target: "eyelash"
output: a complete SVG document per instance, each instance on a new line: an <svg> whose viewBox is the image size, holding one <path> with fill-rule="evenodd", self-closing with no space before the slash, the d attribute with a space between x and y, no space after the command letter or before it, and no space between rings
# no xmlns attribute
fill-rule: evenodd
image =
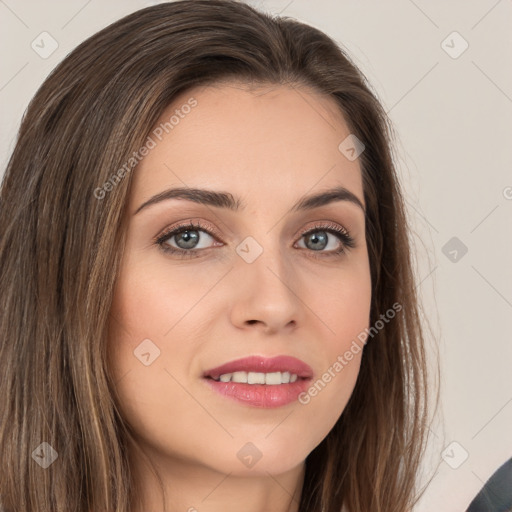
<svg viewBox="0 0 512 512"><path fill-rule="evenodd" d="M170 238L187 231L204 231L211 237L216 238L216 234L199 222L196 223L190 222L175 226L155 238L154 242L163 251L182 258L191 258L199 256L195 253L208 249L190 249L188 250L172 247L164 243ZM348 248L353 249L356 245L354 239L347 230L335 224L329 223L317 223L314 227L301 231L300 238L317 231L323 231L337 236L342 243L339 249L327 252L320 251L320 254L313 254L317 251L312 251L312 258L340 257L347 252Z"/></svg>

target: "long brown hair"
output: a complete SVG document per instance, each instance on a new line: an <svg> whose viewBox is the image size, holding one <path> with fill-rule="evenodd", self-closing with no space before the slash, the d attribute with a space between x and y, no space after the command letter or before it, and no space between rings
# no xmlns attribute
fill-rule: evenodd
<svg viewBox="0 0 512 512"><path fill-rule="evenodd" d="M307 85L336 101L352 133L366 145L360 157L366 210L366 231L372 279L371 326L397 302L403 306L399 314L366 343L356 387L340 419L329 434L307 458L300 512L339 512L343 504L351 512L404 512L413 505L417 488L417 474L426 439L427 391L424 330L415 290L412 252L404 204L392 157L392 129L385 112L365 79L340 46L319 30L291 19L274 17L232 0L183 0L142 9L119 20L84 41L55 68L34 96L23 118L13 153L8 163L0 194L0 380L2 397L0 403L0 499L6 512L44 512L130 512L134 486L126 452L131 431L120 415L107 358L107 337L110 306L125 240L125 212L134 170L128 171L106 193L97 193L145 142L157 119L177 94L192 87L234 79L252 83ZM43 469L34 458L53 455L46 443L58 454L58 461Z"/></svg>

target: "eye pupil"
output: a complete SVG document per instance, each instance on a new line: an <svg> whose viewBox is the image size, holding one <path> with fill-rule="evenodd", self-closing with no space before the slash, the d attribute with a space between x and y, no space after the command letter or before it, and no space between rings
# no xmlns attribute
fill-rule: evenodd
<svg viewBox="0 0 512 512"><path fill-rule="evenodd" d="M188 249L193 248L193 247L197 242L199 238L197 231L188 230L174 236L176 236L176 241L177 245L184 249ZM179 243L177 242L181 239L185 239L185 247L181 247Z"/></svg>
<svg viewBox="0 0 512 512"><path fill-rule="evenodd" d="M322 250L327 244L327 236L325 232L321 231L318 231L306 237L309 241L313 241L313 244L312 248L314 249L320 247Z"/></svg>

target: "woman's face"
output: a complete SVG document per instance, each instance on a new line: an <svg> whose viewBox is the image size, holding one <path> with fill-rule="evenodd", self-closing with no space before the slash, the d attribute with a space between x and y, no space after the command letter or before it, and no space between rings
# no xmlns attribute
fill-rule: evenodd
<svg viewBox="0 0 512 512"><path fill-rule="evenodd" d="M359 160L338 146L351 134L332 100L301 87L271 86L251 90L237 82L193 89L182 94L165 112L149 137L144 157L134 173L128 212L127 242L115 292L110 329L109 353L123 414L147 452L164 464L193 464L231 474L280 473L298 466L329 432L343 412L357 380L362 352L354 349L354 342L369 323L371 284L365 233L364 201ZM305 198L335 189L344 193L304 203ZM172 189L181 189L188 197L164 197ZM176 227L193 222L193 227L172 235Z"/></svg>

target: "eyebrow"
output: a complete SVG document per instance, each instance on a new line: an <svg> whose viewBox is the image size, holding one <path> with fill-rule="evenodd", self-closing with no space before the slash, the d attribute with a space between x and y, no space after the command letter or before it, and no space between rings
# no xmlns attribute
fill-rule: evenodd
<svg viewBox="0 0 512 512"><path fill-rule="evenodd" d="M174 199L186 200L219 208L224 208L237 212L245 209L245 205L239 198L235 197L229 192L217 191L189 187L185 188L174 188L166 190L152 197L145 202L135 211L134 216L142 210L163 201ZM344 187L340 186L328 190L313 194L304 196L297 201L291 208L288 213L313 209L327 205L334 202L345 201L357 205L365 214L365 208L362 203L356 195Z"/></svg>

